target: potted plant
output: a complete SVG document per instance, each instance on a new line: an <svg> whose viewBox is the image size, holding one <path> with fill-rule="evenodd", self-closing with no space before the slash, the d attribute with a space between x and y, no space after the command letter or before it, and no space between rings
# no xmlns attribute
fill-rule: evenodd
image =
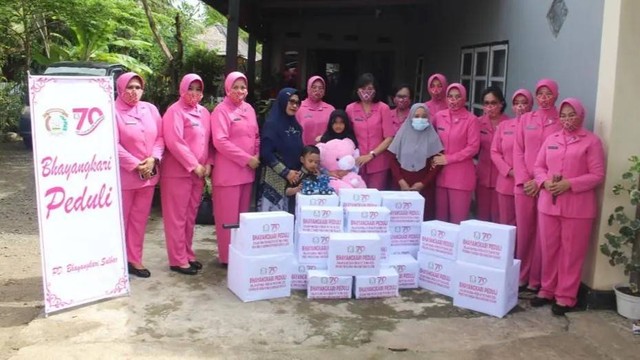
<svg viewBox="0 0 640 360"><path fill-rule="evenodd" d="M632 155L629 159L631 164L628 170L622 174L621 181L613 186L612 192L616 195L624 195L632 212L630 217L630 211L625 211L625 206L617 206L607 220L610 226L617 225L618 231L605 233L606 242L600 245L600 251L609 258L609 263L613 266L619 265L624 267L624 273L629 276L629 284L617 284L614 288L619 315L632 319L640 319L640 157Z"/></svg>
<svg viewBox="0 0 640 360"><path fill-rule="evenodd" d="M199 206L196 218L196 224L205 225L214 225L212 194L212 187L210 178L205 178L205 184L200 205Z"/></svg>

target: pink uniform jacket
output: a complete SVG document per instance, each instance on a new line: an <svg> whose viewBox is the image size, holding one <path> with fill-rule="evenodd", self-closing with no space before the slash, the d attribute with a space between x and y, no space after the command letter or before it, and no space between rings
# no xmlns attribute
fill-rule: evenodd
<svg viewBox="0 0 640 360"><path fill-rule="evenodd" d="M491 160L491 145L496 132L497 127L494 127L490 119L486 116L479 117L479 128L480 146L478 156L477 170L478 182L481 185L488 188L495 188L497 180L499 174L498 170ZM507 115L502 114L500 120L499 124L509 119Z"/></svg>
<svg viewBox="0 0 640 360"><path fill-rule="evenodd" d="M350 103L346 108L346 112L353 123L355 134L359 145L360 153L364 155L368 154L376 148L385 138L394 136L395 134L393 125L391 121L389 106L381 102L371 104L371 112L367 118L362 106L359 102ZM377 156L365 165L365 173L370 174L388 170L390 169L391 159L391 154L386 151Z"/></svg>
<svg viewBox="0 0 640 360"><path fill-rule="evenodd" d="M443 166L442 170L437 179L437 186L452 189L468 191L474 191L476 184L476 172L474 167L473 158L478 152L480 144L478 120L474 115L465 109L461 109L454 112L447 109L437 113L432 123L439 135L444 147L444 154L447 160L447 164Z"/></svg>
<svg viewBox="0 0 640 360"><path fill-rule="evenodd" d="M398 116L398 114L397 109L394 109L390 111L390 118L393 125L394 132L394 136L400 128L406 119L406 118L409 114L409 112L408 111L403 114L405 115Z"/></svg>
<svg viewBox="0 0 640 360"><path fill-rule="evenodd" d="M180 99L170 106L163 117L163 134L167 151L162 163L163 177L189 177L198 165L213 164L212 147L210 141L211 135L209 113L206 108L198 104L194 108L187 105ZM181 93L185 93L194 80L185 76L181 84Z"/></svg>
<svg viewBox="0 0 640 360"><path fill-rule="evenodd" d="M513 170L513 150L518 124L518 117L499 123L491 147L491 159L497 170L498 174L495 186L497 192L504 195L514 195L514 188L515 184L513 176L508 176L509 171Z"/></svg>
<svg viewBox="0 0 640 360"><path fill-rule="evenodd" d="M212 174L212 181L214 186L233 186L254 182L256 172L247 165L251 157L259 155L260 142L259 131L254 109L248 103L243 102L239 105L234 104L227 96L222 103L216 106L211 116L211 122L212 138L216 151L214 159L215 164Z"/></svg>
<svg viewBox="0 0 640 360"><path fill-rule="evenodd" d="M550 135L562 129L558 119L558 114L557 109L553 108L546 112L551 115L545 115L545 111L539 110L523 114L520 118L513 155L514 157L514 175L516 188L515 193L523 193L523 187L524 183L534 178L533 168L536 160L537 155L544 140Z"/></svg>
<svg viewBox="0 0 640 360"><path fill-rule="evenodd" d="M571 183L571 189L557 196L554 206L551 194L542 187L538 204L539 212L549 215L571 218L595 218L597 214L597 202L595 189L603 180L605 175L604 160L604 152L601 141L596 135L584 129L580 129L574 133L567 134L563 131L557 132L548 137L542 145L536 160L534 172L536 182L539 186L543 186L544 181L552 179L554 175L560 175Z"/></svg>
<svg viewBox="0 0 640 360"><path fill-rule="evenodd" d="M301 126L303 130L303 145L314 145L317 143L316 138L323 135L327 128L327 126L331 112L335 110L333 106L321 100L316 102L311 96L313 83L318 81L322 82L322 86L326 86L324 79L319 76L312 76L307 83L307 91L308 97L301 104L295 115L298 122Z"/></svg>
<svg viewBox="0 0 640 360"><path fill-rule="evenodd" d="M157 185L159 174L147 180L142 180L136 168L145 158L152 157L161 160L164 150L164 142L162 132L162 119L156 107L148 102L139 101L133 108L123 102L116 101L116 119L118 130L118 154L120 169L121 185L123 190L130 190Z"/></svg>

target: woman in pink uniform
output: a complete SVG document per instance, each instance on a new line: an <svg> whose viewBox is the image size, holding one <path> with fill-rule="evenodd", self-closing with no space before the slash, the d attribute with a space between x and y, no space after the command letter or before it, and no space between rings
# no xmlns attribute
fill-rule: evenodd
<svg viewBox="0 0 640 360"><path fill-rule="evenodd" d="M369 188L375 188L381 190L387 190L390 173L391 154L386 151L394 137L394 130L390 115L390 107L377 98L375 80L372 74L366 73L359 77L356 84L356 92L359 100L348 105L345 109L353 123L361 154L356 160L357 165L361 167L360 174Z"/></svg>
<svg viewBox="0 0 640 360"><path fill-rule="evenodd" d="M118 130L118 152L122 190L123 214L128 263L128 272L136 276L146 278L151 274L142 264L144 234L151 207L155 186L158 182L157 167L164 151L164 143L162 135L162 119L156 107L148 102L140 101L144 88L144 81L137 73L129 72L120 76L117 81L118 96L115 103L116 119Z"/></svg>
<svg viewBox="0 0 640 360"><path fill-rule="evenodd" d="M162 165L161 188L161 198L166 246L171 270L183 274L194 275L202 268L202 264L197 260L192 248L193 236L196 216L202 197L204 178L210 175L213 155L211 143L210 114L204 107L199 104L203 96L203 81L197 74L186 74L180 84L180 99L169 107L163 117L163 133L167 150Z"/></svg>
<svg viewBox="0 0 640 360"><path fill-rule="evenodd" d="M225 84L226 97L214 110L211 117L212 140L215 147L215 164L212 173L214 212L218 250L219 261L224 268L228 262L228 258L230 238L230 230L223 228L223 224L236 224L239 220L239 213L249 211L252 187L255 177L255 171L260 164L259 158L260 140L258 126L254 109L244 101L247 95L247 79L241 72L232 72L226 77Z"/></svg>
<svg viewBox="0 0 640 360"><path fill-rule="evenodd" d="M448 83L446 77L441 74L434 74L430 76L427 82L427 90L430 95L431 99L425 103L427 106L431 115L434 116L439 112L448 108L447 104L447 100L445 95L445 91L448 87Z"/></svg>
<svg viewBox="0 0 640 360"><path fill-rule="evenodd" d="M520 290L530 292L537 292L540 286L541 266L541 258L537 226L537 208L539 187L535 184L533 168L541 145L548 136L560 130L561 126L558 120L558 113L555 103L559 95L557 83L550 79L542 79L537 83L535 92L538 109L534 111L521 116L517 130L513 153L515 186L514 190L516 213L516 222L518 226L516 245L517 250L516 257L521 260L520 279Z"/></svg>
<svg viewBox="0 0 640 360"><path fill-rule="evenodd" d="M319 76L313 76L308 80L307 87L307 98L301 102L300 108L296 113L296 117L303 130L303 141L304 145L314 145L319 141L325 130L331 113L335 108L331 105L323 101L326 86L323 78Z"/></svg>
<svg viewBox="0 0 640 360"><path fill-rule="evenodd" d="M393 102L396 107L392 109L390 114L392 123L394 128L394 135L398 132L405 120L409 114L411 104L413 96L410 86L406 84L398 85L394 90L394 95Z"/></svg>
<svg viewBox="0 0 640 360"><path fill-rule="evenodd" d="M498 126L491 147L491 159L498 172L495 189L497 193L498 203L498 222L502 224L512 225L516 225L514 187L513 154L513 150L519 118L525 113L530 112L533 104L533 97L529 91L525 89L519 89L514 94L512 98L513 112L515 117L509 120L501 122Z"/></svg>
<svg viewBox="0 0 640 360"><path fill-rule="evenodd" d="M444 146L444 154L435 155L432 163L443 167L436 180L436 219L453 223L459 223L468 218L472 195L476 185L476 173L473 158L478 152L480 144L478 119L465 108L466 92L465 87L457 82L448 86L446 93L447 97L448 109L436 114L433 123Z"/></svg>
<svg viewBox="0 0 640 360"><path fill-rule="evenodd" d="M495 86L491 86L484 90L482 94L484 115L479 118L480 144L477 166L477 174L478 180L476 190L476 217L480 220L494 222L498 222L499 213L498 206L498 198L496 190L496 184L499 173L498 170L491 160L491 145L499 124L509 119L504 113L506 103L501 89Z"/></svg>
<svg viewBox="0 0 640 360"><path fill-rule="evenodd" d="M599 138L591 132L583 128L585 112L580 100L569 98L561 102L559 115L562 130L549 136L542 145L535 163L534 172L536 184L541 188L538 206L542 255L542 285L537 297L531 300L531 306L541 306L556 300L551 309L554 315L562 315L574 309L581 277L582 267L591 238L591 229L598 210L596 189L604 180L605 172L603 147Z"/></svg>

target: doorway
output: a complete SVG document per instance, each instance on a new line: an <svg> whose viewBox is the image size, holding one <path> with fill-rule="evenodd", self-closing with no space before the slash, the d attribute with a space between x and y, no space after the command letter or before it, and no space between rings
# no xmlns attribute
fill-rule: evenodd
<svg viewBox="0 0 640 360"><path fill-rule="evenodd" d="M332 105L337 109L343 109L354 100L353 95L353 89L357 75L357 64L358 54L356 51L342 50L319 50L309 50L309 77L315 75L319 75L326 79L326 93L324 101Z"/></svg>

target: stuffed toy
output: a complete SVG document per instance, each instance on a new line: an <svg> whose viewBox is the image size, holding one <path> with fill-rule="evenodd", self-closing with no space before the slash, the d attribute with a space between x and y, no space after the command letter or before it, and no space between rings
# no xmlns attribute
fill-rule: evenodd
<svg viewBox="0 0 640 360"><path fill-rule="evenodd" d="M355 160L359 155L359 150L356 149L352 140L346 138L344 139L337 139L331 140L326 143L319 143L316 145L320 150L320 165L325 171L330 172L342 170L350 172L340 179L336 177L331 176L329 184L338 194L341 188L365 188L367 187L362 178L358 175Z"/></svg>

